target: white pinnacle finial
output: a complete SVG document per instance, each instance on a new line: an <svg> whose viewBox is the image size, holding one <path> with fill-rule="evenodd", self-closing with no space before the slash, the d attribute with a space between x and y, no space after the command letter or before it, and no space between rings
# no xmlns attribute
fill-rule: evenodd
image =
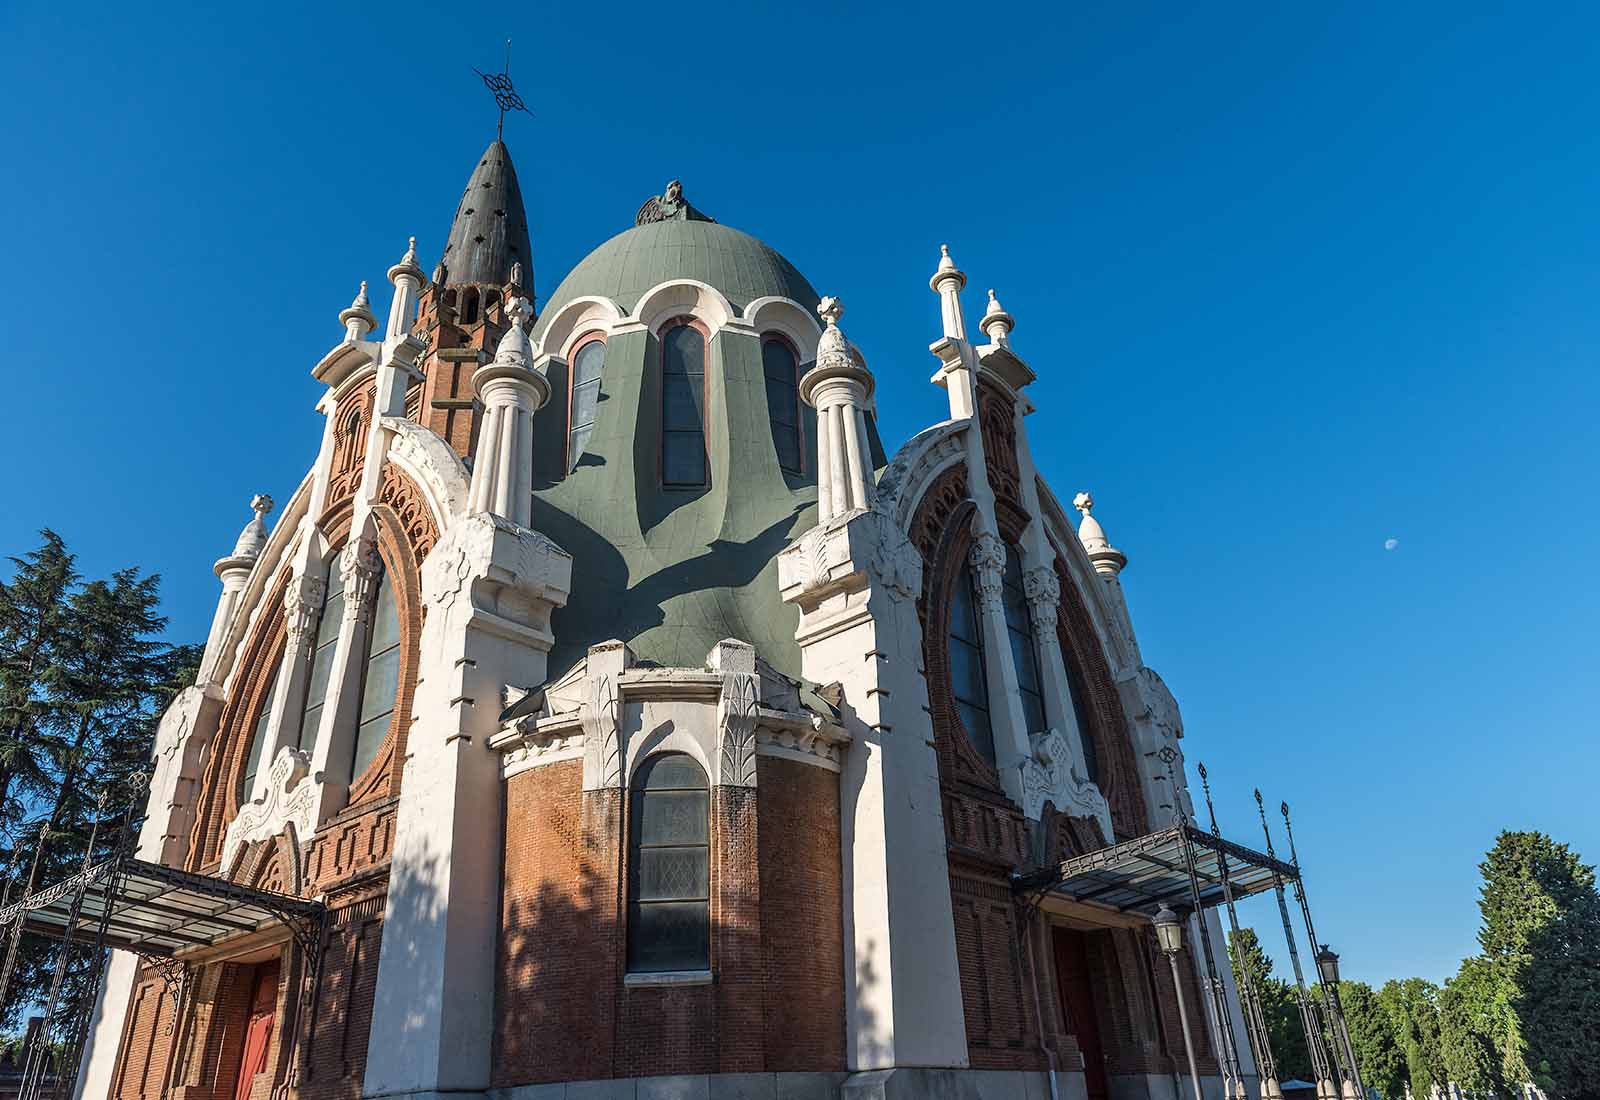
<svg viewBox="0 0 1600 1100"><path fill-rule="evenodd" d="M263 517L271 512L275 506L275 502L270 494L258 494L252 497L250 504L252 509L258 516Z"/></svg>
<svg viewBox="0 0 1600 1100"><path fill-rule="evenodd" d="M235 559L252 559L259 556L267 541L267 533L264 518L274 507L273 498L268 494L258 494L252 497L250 504L254 514L239 535L231 557Z"/></svg>
<svg viewBox="0 0 1600 1100"><path fill-rule="evenodd" d="M416 236L411 236L408 240L408 246L407 250L398 263L388 271L388 277L391 283L396 283L401 276L410 275L420 286L423 280L423 273L417 262L416 245Z"/></svg>
<svg viewBox="0 0 1600 1100"><path fill-rule="evenodd" d="M1072 503L1083 515L1079 530L1080 541L1094 568L1103 575L1115 577L1126 564L1127 558L1122 552L1111 546L1101 524L1090 514L1095 502L1089 492L1078 492Z"/></svg>
<svg viewBox="0 0 1600 1100"><path fill-rule="evenodd" d="M532 304L525 298L519 297L506 304L505 313L511 323L498 345L494 361L496 366L514 366L531 371L533 353L531 343L524 329L524 323L533 314Z"/></svg>
<svg viewBox="0 0 1600 1100"><path fill-rule="evenodd" d="M401 262L409 261L414 264L416 260L416 237L413 235L408 238L408 249Z"/></svg>
<svg viewBox="0 0 1600 1100"><path fill-rule="evenodd" d="M346 340L351 341L362 339L377 326L377 320L371 309L367 292L368 283L363 279L358 293L349 306L340 312L339 321L347 328Z"/></svg>
<svg viewBox="0 0 1600 1100"><path fill-rule="evenodd" d="M996 292L992 288L988 290L988 305L979 326L988 335L993 343L1002 347L1009 347L1009 334L1015 326L1014 318L1002 307L996 296Z"/></svg>
<svg viewBox="0 0 1600 1100"><path fill-rule="evenodd" d="M506 313L513 325L519 328L523 327L527 319L533 315L532 305L526 297L518 297L506 306Z"/></svg>
<svg viewBox="0 0 1600 1100"><path fill-rule="evenodd" d="M836 296L824 296L816 308L817 313L824 319L828 326L836 326L844 310L843 304Z"/></svg>
<svg viewBox="0 0 1600 1100"><path fill-rule="evenodd" d="M954 280L954 288L957 292L966 285L966 276L956 265L951 255L947 244L941 244L941 257L936 270L930 281L930 287L936 292L942 292L944 288L942 284L950 280Z"/></svg>

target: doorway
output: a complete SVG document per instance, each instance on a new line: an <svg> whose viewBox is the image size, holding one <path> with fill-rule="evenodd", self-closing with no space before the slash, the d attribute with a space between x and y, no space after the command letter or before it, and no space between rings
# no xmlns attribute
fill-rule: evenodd
<svg viewBox="0 0 1600 1100"><path fill-rule="evenodd" d="M1083 1058L1086 1089L1089 1100L1109 1100L1109 1086L1104 1052L1095 1003L1089 962L1093 948L1092 937L1103 935L1055 925L1052 929L1053 949L1062 1010L1067 1022L1067 1031L1075 1036Z"/></svg>
<svg viewBox="0 0 1600 1100"><path fill-rule="evenodd" d="M248 1100L255 1077L266 1070L276 1016L279 985L279 962L274 960L257 966L254 973L250 1012L245 1032L244 1047L234 1094L234 1100Z"/></svg>

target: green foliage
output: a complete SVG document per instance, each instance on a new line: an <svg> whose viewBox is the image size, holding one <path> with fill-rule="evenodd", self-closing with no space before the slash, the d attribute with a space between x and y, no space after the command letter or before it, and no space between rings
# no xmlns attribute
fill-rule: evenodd
<svg viewBox="0 0 1600 1100"><path fill-rule="evenodd" d="M1513 1083L1531 1080L1553 1094L1568 1098L1600 1096L1600 900L1593 867L1583 863L1575 852L1540 832L1502 832L1480 867L1485 881L1480 894L1482 961L1463 963L1459 1000L1453 1000L1462 1034L1461 1057L1472 1048L1471 1035L1487 1041L1498 1057L1500 1077Z"/></svg>
<svg viewBox="0 0 1600 1100"><path fill-rule="evenodd" d="M1443 1088L1446 1082L1440 1046L1439 988L1430 982L1416 977L1386 982L1377 994L1379 1004L1388 1017L1397 1047L1405 1064L1405 1078L1409 1083L1414 1097L1427 1097L1434 1086ZM1401 1095L1385 1092L1386 1096Z"/></svg>
<svg viewBox="0 0 1600 1100"><path fill-rule="evenodd" d="M1279 1080L1311 1077L1310 1055L1300 1015L1294 986L1273 976L1271 960L1261 947L1257 934L1250 928L1241 928L1237 937L1229 936L1228 949L1236 983L1243 990L1248 977L1261 1001L1268 1042L1271 1047Z"/></svg>
<svg viewBox="0 0 1600 1100"><path fill-rule="evenodd" d="M1339 995L1356 1061L1365 1087L1378 1089L1385 1098L1403 1097L1407 1076L1407 1062L1393 1018L1374 990L1364 982L1343 980L1339 982Z"/></svg>
<svg viewBox="0 0 1600 1100"><path fill-rule="evenodd" d="M170 645L157 639L167 622L159 615L159 578L126 568L103 580L81 581L61 538L45 530L40 548L13 561L12 577L0 583L0 829L5 836L0 865L6 876L2 888L14 901L30 879L40 886L70 876L88 860L104 859L123 839L124 810L131 800L143 804L132 776L147 769L160 712L194 676L200 647ZM57 943L25 935L6 1002L0 1006L0 1024L15 1024L25 1006L42 1006L54 978ZM68 1011L88 992L88 949L73 949L59 1002Z"/></svg>
<svg viewBox="0 0 1600 1100"><path fill-rule="evenodd" d="M1501 1047L1508 1035L1509 1013L1494 966L1481 956L1464 960L1456 977L1447 982L1440 996L1441 1053L1443 1069L1448 1077L1469 1092L1506 1096L1510 1091L1503 1068L1505 1051Z"/></svg>

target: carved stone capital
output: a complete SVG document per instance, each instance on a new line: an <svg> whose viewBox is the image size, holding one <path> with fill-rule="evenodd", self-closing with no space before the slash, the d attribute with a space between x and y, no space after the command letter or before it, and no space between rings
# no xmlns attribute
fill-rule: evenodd
<svg viewBox="0 0 1600 1100"><path fill-rule="evenodd" d="M369 535L361 535L351 539L340 555L339 566L344 592L346 615L355 615L364 610L375 593L382 574L383 564L374 538Z"/></svg>
<svg viewBox="0 0 1600 1100"><path fill-rule="evenodd" d="M1054 644L1061 590L1059 580L1053 568L1047 564L1027 570L1023 575L1023 589L1033 615L1036 637L1043 643Z"/></svg>
<svg viewBox="0 0 1600 1100"><path fill-rule="evenodd" d="M583 707L582 722L585 739L584 754L584 789L620 788L622 784L621 703L613 677L604 674L590 678L589 696Z"/></svg>
<svg viewBox="0 0 1600 1100"><path fill-rule="evenodd" d="M779 587L786 601L799 603L803 610L833 595L881 591L895 602L913 599L921 590L922 562L914 546L889 516L875 510L853 512L812 528L779 554Z"/></svg>
<svg viewBox="0 0 1600 1100"><path fill-rule="evenodd" d="M1054 728L1030 736L1031 753L1022 765L1023 811L1028 818L1039 819L1046 802L1053 804L1057 810L1073 816L1088 816L1096 818L1106 836L1112 836L1109 805L1096 785L1079 772L1076 757L1065 735Z"/></svg>
<svg viewBox="0 0 1600 1100"><path fill-rule="evenodd" d="M1003 611L1002 594L1005 560L1005 547L998 535L987 531L979 531L973 538L968 557L980 605L984 610L997 613Z"/></svg>
<svg viewBox="0 0 1600 1100"><path fill-rule="evenodd" d="M322 775L309 776L310 756L290 746L282 746L272 762L265 798L244 805L229 825L224 837L222 864L224 869L229 868L238 849L247 843L276 836L289 824L294 827L296 837L302 842L307 842L315 830L317 811L317 789Z"/></svg>
<svg viewBox="0 0 1600 1100"><path fill-rule="evenodd" d="M284 594L285 624L289 649L294 649L309 643L317 625L317 620L326 596L327 586L325 579L316 576L302 575L292 579Z"/></svg>
<svg viewBox="0 0 1600 1100"><path fill-rule="evenodd" d="M746 643L727 640L719 643L710 656L710 665L722 673L722 685L718 703L718 720L720 755L717 782L721 785L751 787L757 786L756 755L756 729L759 707L759 681L754 648Z"/></svg>
<svg viewBox="0 0 1600 1100"><path fill-rule="evenodd" d="M475 627L508 636L547 652L554 640L549 621L554 608L564 605L570 592L572 557L546 536L488 513L477 513L457 520L423 562L422 585L430 607L430 618L467 616Z"/></svg>

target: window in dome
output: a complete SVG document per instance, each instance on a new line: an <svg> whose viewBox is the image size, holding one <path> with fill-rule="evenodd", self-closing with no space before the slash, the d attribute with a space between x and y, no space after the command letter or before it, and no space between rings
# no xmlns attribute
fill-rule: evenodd
<svg viewBox="0 0 1600 1100"><path fill-rule="evenodd" d="M253 726L244 769L238 788L238 800L241 804L250 801L254 780L259 770L271 712L276 677L275 672L268 682L261 699L259 712Z"/></svg>
<svg viewBox="0 0 1600 1100"><path fill-rule="evenodd" d="M986 666L981 627L978 620L976 590L970 567L964 562L952 588L949 607L948 652L951 684L961 722L973 744L988 763L995 763L995 750L986 679Z"/></svg>
<svg viewBox="0 0 1600 1100"><path fill-rule="evenodd" d="M335 558L329 572L328 583L318 622L296 747L308 753L314 746L330 680L344 608L343 579Z"/></svg>
<svg viewBox="0 0 1600 1100"><path fill-rule="evenodd" d="M1047 727L1037 650L1030 608L1025 595L1020 559L1014 547L1006 546L1006 563L1002 587L1002 602L1024 716L1029 734L1041 732Z"/></svg>
<svg viewBox="0 0 1600 1100"><path fill-rule="evenodd" d="M351 770L352 782L362 774L373 762L390 726L398 695L400 663L400 633L397 605L389 574L386 569L376 592L372 623L369 631L360 709Z"/></svg>
<svg viewBox="0 0 1600 1100"><path fill-rule="evenodd" d="M700 488L708 483L705 429L705 369L707 348L705 334L691 322L680 320L662 331L661 337L662 359L662 481L665 486Z"/></svg>
<svg viewBox="0 0 1600 1100"><path fill-rule="evenodd" d="M781 469L790 473L802 473L804 469L798 389L799 369L798 357L790 344L780 337L769 337L763 342L762 353L767 403L776 452Z"/></svg>
<svg viewBox="0 0 1600 1100"><path fill-rule="evenodd" d="M627 933L627 969L633 973L704 970L709 968L709 786L706 773L694 759L682 753L663 753L648 758L638 769L632 784L628 861L629 901Z"/></svg>
<svg viewBox="0 0 1600 1100"><path fill-rule="evenodd" d="M586 339L573 356L570 374L568 472L577 468L593 429L600 392L600 380L605 351L605 343L603 337L596 336Z"/></svg>

